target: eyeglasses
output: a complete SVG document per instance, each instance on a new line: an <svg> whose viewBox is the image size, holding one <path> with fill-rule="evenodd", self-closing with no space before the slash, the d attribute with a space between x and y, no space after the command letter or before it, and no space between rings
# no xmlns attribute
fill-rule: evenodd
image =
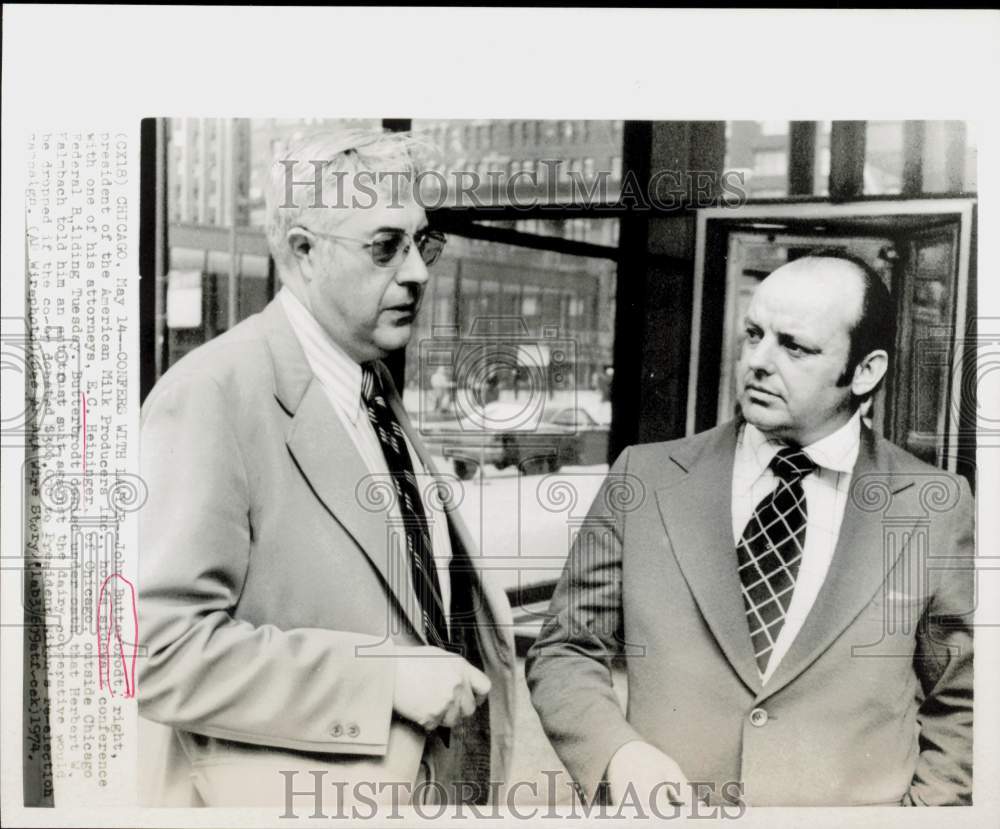
<svg viewBox="0 0 1000 829"><path fill-rule="evenodd" d="M395 267L403 263L408 255L412 245L415 243L422 260L427 267L433 265L439 258L447 241L445 235L439 231L427 229L419 231L413 236L403 229L388 229L377 231L369 241L356 238L310 231L315 235L337 241L354 241L368 249L374 265L381 268Z"/></svg>

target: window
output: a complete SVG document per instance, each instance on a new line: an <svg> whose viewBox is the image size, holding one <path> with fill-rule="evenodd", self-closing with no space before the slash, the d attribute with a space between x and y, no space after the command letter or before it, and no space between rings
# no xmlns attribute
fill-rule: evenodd
<svg viewBox="0 0 1000 829"><path fill-rule="evenodd" d="M605 160L613 155L618 159L618 177L620 181L620 143L613 143L613 136L620 133L620 121L514 121L498 120L487 122L479 121L464 123L466 146L438 146L450 198L457 198L459 181L454 174L462 170L476 170L482 176L486 170L501 170L512 176L524 170L535 177L519 177L516 189L516 198L532 198L537 204L555 197L565 199L567 195L547 184L547 178L555 173L558 181L568 184L570 167L583 175L584 181L593 181ZM542 144L540 151L520 150L509 154L520 156L510 162L500 154L505 149L491 145L490 136L495 136L505 143L507 135L527 146ZM508 189L501 184L476 193L485 205L494 199L508 201ZM441 125L441 121L416 119L412 126L414 132L431 136ZM564 148L566 136L571 136L580 156L569 160ZM616 188L603 188L599 197L610 203L617 198ZM549 168L557 165L541 163L548 160L560 162L556 170ZM480 166L487 158L490 162L487 168ZM444 207L453 203L445 198Z"/></svg>
<svg viewBox="0 0 1000 829"><path fill-rule="evenodd" d="M923 191L929 193L964 192L975 192L977 188L977 141L974 123L969 122L951 121L924 121L924 144L922 160Z"/></svg>
<svg viewBox="0 0 1000 829"><path fill-rule="evenodd" d="M499 282L492 280L480 280L478 285L479 295L478 313L482 316L488 317L498 314L500 305L499 296Z"/></svg>
<svg viewBox="0 0 1000 829"><path fill-rule="evenodd" d="M733 121L727 122L726 135L725 170L742 173L750 198L762 198L788 195L788 157L789 147L788 122Z"/></svg>
<svg viewBox="0 0 1000 829"><path fill-rule="evenodd" d="M501 297L500 314L507 316L515 316L519 313L520 290L520 285L513 281L510 281L503 284Z"/></svg>
<svg viewBox="0 0 1000 829"><path fill-rule="evenodd" d="M784 175L787 171L787 154L781 151L767 150L765 151L759 151L754 154L754 172L759 175L770 176L777 176Z"/></svg>
<svg viewBox="0 0 1000 829"><path fill-rule="evenodd" d="M974 193L977 189L977 141L975 123L966 121L963 125L965 129L963 176L963 190Z"/></svg>
<svg viewBox="0 0 1000 829"><path fill-rule="evenodd" d="M434 319L436 323L452 320L452 300L448 295L435 298L433 307Z"/></svg>
<svg viewBox="0 0 1000 829"><path fill-rule="evenodd" d="M871 195L897 194L902 193L904 153L904 121L868 121L866 127L864 177L864 193Z"/></svg>
<svg viewBox="0 0 1000 829"><path fill-rule="evenodd" d="M546 320L556 323L560 322L560 294L551 290L543 290L542 297L542 314Z"/></svg>
<svg viewBox="0 0 1000 829"><path fill-rule="evenodd" d="M820 121L816 126L814 177L813 193L817 195L828 195L829 189L830 157L830 141L832 125L832 121Z"/></svg>

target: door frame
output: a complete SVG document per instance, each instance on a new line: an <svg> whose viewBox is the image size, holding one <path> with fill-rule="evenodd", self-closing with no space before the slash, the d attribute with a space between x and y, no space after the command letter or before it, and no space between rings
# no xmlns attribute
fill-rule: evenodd
<svg viewBox="0 0 1000 829"><path fill-rule="evenodd" d="M685 434L689 436L695 433L698 414L698 384L701 355L705 285L706 245L710 222L743 223L753 220L762 223L792 220L813 220L817 221L897 215L918 216L947 216L957 218L960 224L955 316L956 327L964 331L968 300L968 291L975 198L936 198L932 199L882 199L833 204L827 201L774 204L755 204L732 207L701 208L696 211L694 282ZM962 389L961 372L953 372L949 381L951 411L958 412ZM956 416L949 421L949 445L956 446L960 425ZM722 320L728 319L732 293L728 284L724 286ZM951 452L947 467L953 471L956 460Z"/></svg>

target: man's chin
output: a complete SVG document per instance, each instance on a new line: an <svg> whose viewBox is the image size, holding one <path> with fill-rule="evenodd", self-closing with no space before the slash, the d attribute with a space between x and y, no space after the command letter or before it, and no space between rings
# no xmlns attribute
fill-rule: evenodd
<svg viewBox="0 0 1000 829"><path fill-rule="evenodd" d="M745 397L739 402L743 418L749 423L765 433L780 429L783 424L783 419L780 414L771 407L754 401L749 397Z"/></svg>
<svg viewBox="0 0 1000 829"><path fill-rule="evenodd" d="M374 338L375 344L378 348L387 353L390 353L406 347L411 338L413 329L410 323L383 327L377 332Z"/></svg>

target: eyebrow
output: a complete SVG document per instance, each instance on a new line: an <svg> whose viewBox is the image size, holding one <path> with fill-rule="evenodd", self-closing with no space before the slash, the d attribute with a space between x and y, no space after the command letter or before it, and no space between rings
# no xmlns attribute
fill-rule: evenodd
<svg viewBox="0 0 1000 829"><path fill-rule="evenodd" d="M777 332L777 339L780 345L785 346L794 344L800 348L803 352L811 355L822 353L822 349L818 347L805 345L798 336L785 332ZM762 326L751 318L748 314L744 318L744 326L753 328L763 330Z"/></svg>
<svg viewBox="0 0 1000 829"><path fill-rule="evenodd" d="M399 226L383 225L385 226L380 226L372 231L372 234L383 232L396 232L401 231L406 232L406 228ZM423 223L416 228L413 235L418 234L425 230L429 229L430 225L429 221L425 219Z"/></svg>
<svg viewBox="0 0 1000 829"><path fill-rule="evenodd" d="M816 354L821 353L822 349L815 347L805 345L798 337L792 334L782 332L778 332L777 337L779 344L785 346L793 344L797 345L802 351L808 354Z"/></svg>

